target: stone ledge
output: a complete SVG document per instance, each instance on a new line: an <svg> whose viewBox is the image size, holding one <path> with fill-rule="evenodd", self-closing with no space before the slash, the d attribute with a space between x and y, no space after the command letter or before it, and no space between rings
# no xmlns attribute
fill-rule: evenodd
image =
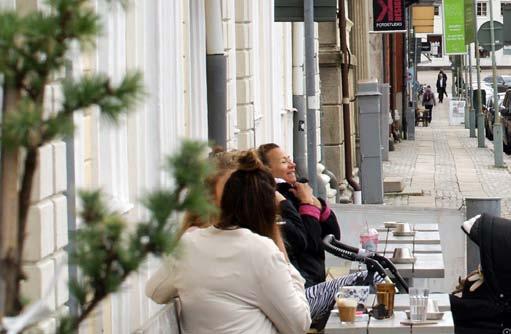
<svg viewBox="0 0 511 334"><path fill-rule="evenodd" d="M399 192L389 192L384 194L384 196L424 196L424 190L420 189L416 189L410 188L405 187L405 188L403 191Z"/></svg>

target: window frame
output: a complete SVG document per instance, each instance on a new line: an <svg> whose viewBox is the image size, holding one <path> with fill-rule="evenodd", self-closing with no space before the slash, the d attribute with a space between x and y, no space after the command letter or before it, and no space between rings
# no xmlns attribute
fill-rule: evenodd
<svg viewBox="0 0 511 334"><path fill-rule="evenodd" d="M478 1L476 7L476 16L480 17L484 17L488 16L488 1Z"/></svg>

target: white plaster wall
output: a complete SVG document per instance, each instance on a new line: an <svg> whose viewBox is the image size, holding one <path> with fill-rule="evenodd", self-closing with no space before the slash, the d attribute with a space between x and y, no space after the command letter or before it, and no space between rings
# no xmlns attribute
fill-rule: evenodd
<svg viewBox="0 0 511 334"><path fill-rule="evenodd" d="M11 10L16 8L16 0L0 0L0 9L3 10L8 9L6 10Z"/></svg>
<svg viewBox="0 0 511 334"><path fill-rule="evenodd" d="M245 0L237 0L235 4L235 66L235 81L230 80L231 61L234 57L230 51L229 43L225 41L226 36L230 41L230 20L224 20L224 42L228 59L228 127L232 126L234 115L230 115L232 101L230 95L231 90L236 92L236 123L228 132L228 138L234 147L241 149L252 148L264 143L275 142L281 145L292 155L292 72L291 23L273 23L273 1L260 2ZM231 138L233 134L236 138L236 142ZM229 22L226 27L225 22Z"/></svg>
<svg viewBox="0 0 511 334"><path fill-rule="evenodd" d="M227 144L228 149L233 149L239 147L237 133L239 132L237 118L237 66L236 33L236 7L241 5L238 1L232 0L222 0L222 27L224 48L227 68L226 78L227 82L226 100Z"/></svg>
<svg viewBox="0 0 511 334"><path fill-rule="evenodd" d="M257 34L254 38L254 71L253 82L255 137L254 142L255 146L270 142L274 142L282 146L288 153L292 155L292 70L291 23L273 23L273 2L259 2L254 10L254 30Z"/></svg>
<svg viewBox="0 0 511 334"><path fill-rule="evenodd" d="M164 157L176 149L183 137L207 139L207 107L206 94L204 0L176 0L132 1L126 10L104 0L96 0L92 2L101 15L106 31L98 40L97 51L72 56L74 75L99 71L108 73L117 81L128 71L136 69L143 72L147 96L129 115L121 120L120 127L115 127L102 120L97 109L85 110L75 115L76 134L75 145L76 184L78 189L102 187L108 192L111 204L133 222L144 218L146 213L138 201L147 191L170 182L161 171ZM225 49L228 61L228 144L230 148L250 148L268 142L276 142L292 155L292 102L291 23L273 23L273 1L222 0ZM40 153L41 164L35 179L34 204L30 212L30 223L34 230L29 236L26 264L29 281L22 287L30 299L39 299L61 263L67 273L66 258L63 248L67 243L67 200L63 193L66 187L65 145L59 141L41 148ZM159 261L149 260L139 274L129 278L121 292L108 299L99 307L98 313L81 328L82 333L129 333L139 328L161 308L148 300L143 293L145 283ZM57 286L50 291L50 307L59 312L66 311L63 305L68 297L65 281L66 275L61 275ZM52 110L58 107L59 93L58 85L50 85L45 107ZM40 325L44 333L55 326L55 318ZM0 0L0 6L12 8L14 1ZM316 65L318 95L319 91L319 71Z"/></svg>

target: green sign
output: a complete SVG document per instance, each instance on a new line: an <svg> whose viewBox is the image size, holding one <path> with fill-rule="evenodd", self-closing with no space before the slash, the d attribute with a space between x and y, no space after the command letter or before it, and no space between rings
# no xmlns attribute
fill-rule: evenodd
<svg viewBox="0 0 511 334"><path fill-rule="evenodd" d="M465 33L465 17L464 13L465 9L465 4L464 0L444 0L443 5L444 3L444 30L445 50L445 54L466 54Z"/></svg>
<svg viewBox="0 0 511 334"><path fill-rule="evenodd" d="M475 19L474 0L465 0L465 12L464 10L465 18L464 17L465 25L465 44L470 44L475 42L475 31L476 33Z"/></svg>

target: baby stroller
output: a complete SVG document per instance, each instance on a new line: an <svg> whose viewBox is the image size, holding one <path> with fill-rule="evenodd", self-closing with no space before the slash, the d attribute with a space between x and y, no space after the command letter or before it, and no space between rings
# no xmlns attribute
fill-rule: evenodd
<svg viewBox="0 0 511 334"><path fill-rule="evenodd" d="M354 261L366 264L368 274L365 281L359 285L372 285L374 276L377 272L382 278L389 276L398 289L399 293L408 293L408 285L400 274L395 266L390 260L383 256L376 253L367 252L363 253L358 248L347 245L338 240L337 241L333 235L329 235L323 239L324 250L338 257L351 261Z"/></svg>
<svg viewBox="0 0 511 334"><path fill-rule="evenodd" d="M450 301L456 334L482 334L511 333L511 263L509 256L511 249L511 220L492 216L484 213L471 225L471 221L467 221L462 228L469 238L479 246L481 262L478 272L472 273L465 279L460 281L456 291L450 294Z"/></svg>

